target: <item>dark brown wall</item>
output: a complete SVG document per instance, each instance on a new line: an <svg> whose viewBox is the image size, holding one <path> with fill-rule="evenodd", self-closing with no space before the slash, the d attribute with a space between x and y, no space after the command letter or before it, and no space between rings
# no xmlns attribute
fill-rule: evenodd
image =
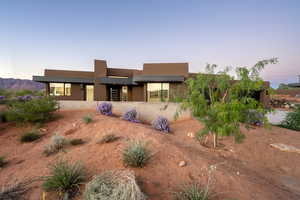
<svg viewBox="0 0 300 200"><path fill-rule="evenodd" d="M140 86L133 86L132 89L132 101L146 101L144 97L144 85Z"/></svg>
<svg viewBox="0 0 300 200"><path fill-rule="evenodd" d="M45 76L62 77L71 77L88 78L93 78L94 76L94 72L78 71L59 70L52 70L46 69L44 73Z"/></svg>
<svg viewBox="0 0 300 200"><path fill-rule="evenodd" d="M82 89L80 84L72 84L71 87L71 96L55 96L55 99L60 100L84 100L85 98L84 93L85 95L84 90L84 86ZM49 94L50 93L49 88L49 84L48 82L46 89L47 94Z"/></svg>
<svg viewBox="0 0 300 200"><path fill-rule="evenodd" d="M106 101L108 98L107 88L106 85L100 84L100 77L106 77L107 75L107 66L106 61L102 60L95 60L94 65L95 77L94 94L94 100L99 101Z"/></svg>
<svg viewBox="0 0 300 200"><path fill-rule="evenodd" d="M112 68L107 68L107 76L118 76L131 77L135 74L139 72L139 70L126 69Z"/></svg>
<svg viewBox="0 0 300 200"><path fill-rule="evenodd" d="M181 75L187 77L188 75L188 63L145 63L143 67L143 75Z"/></svg>
<svg viewBox="0 0 300 200"><path fill-rule="evenodd" d="M185 98L184 97L186 96L187 92L187 87L185 83L170 83L169 86L170 87L169 90L169 101L173 102L174 101L175 101L177 97Z"/></svg>

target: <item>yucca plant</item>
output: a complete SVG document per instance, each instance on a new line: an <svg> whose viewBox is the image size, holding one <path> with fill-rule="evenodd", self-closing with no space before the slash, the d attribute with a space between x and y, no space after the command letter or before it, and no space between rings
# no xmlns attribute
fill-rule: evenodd
<svg viewBox="0 0 300 200"><path fill-rule="evenodd" d="M45 180L43 184L43 188L47 191L56 191L64 195L64 199L75 195L79 190L79 186L84 182L86 177L85 168L79 163L69 164L68 162L64 161L59 161L54 164L50 166L50 175L46 177L45 176Z"/></svg>
<svg viewBox="0 0 300 200"><path fill-rule="evenodd" d="M133 167L140 167L140 168L144 167L150 158L151 157L150 152L146 147L146 143L142 141L131 141L126 147L123 152L123 161L125 165Z"/></svg>

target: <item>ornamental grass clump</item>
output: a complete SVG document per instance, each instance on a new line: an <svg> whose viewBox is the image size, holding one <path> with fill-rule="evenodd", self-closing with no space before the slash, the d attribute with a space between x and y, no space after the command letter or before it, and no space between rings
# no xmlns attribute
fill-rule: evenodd
<svg viewBox="0 0 300 200"><path fill-rule="evenodd" d="M134 109L132 109L128 111L122 116L122 119L132 122L138 123L140 122L137 118L137 111Z"/></svg>
<svg viewBox="0 0 300 200"><path fill-rule="evenodd" d="M78 163L71 164L65 161L59 161L49 167L50 171L50 175L46 177L44 182L42 186L47 191L55 191L63 195L65 200L66 199L70 199L69 198L74 196L79 190L80 185L85 181L86 177L85 169L81 164L77 162Z"/></svg>
<svg viewBox="0 0 300 200"><path fill-rule="evenodd" d="M0 200L23 200L24 198L25 193L29 190L29 185L35 180L27 180L29 181L25 181L21 182L17 181L12 184L1 186L0 187Z"/></svg>
<svg viewBox="0 0 300 200"><path fill-rule="evenodd" d="M98 112L104 115L108 116L112 116L112 104L110 103L104 102L100 104L98 104L96 109L97 111Z"/></svg>
<svg viewBox="0 0 300 200"><path fill-rule="evenodd" d="M164 132L168 133L169 131L170 133L170 128L169 123L167 119L161 116L160 116L152 122L152 125L154 129Z"/></svg>
<svg viewBox="0 0 300 200"><path fill-rule="evenodd" d="M48 156L52 154L56 153L62 150L68 143L64 136L58 135L60 134L56 134L52 136L51 139L50 143L45 146L44 150L44 154L46 154Z"/></svg>
<svg viewBox="0 0 300 200"><path fill-rule="evenodd" d="M41 136L41 134L36 130L32 130L30 131L25 133L21 136L20 140L22 143L31 142L32 142L39 139Z"/></svg>
<svg viewBox="0 0 300 200"><path fill-rule="evenodd" d="M198 184L194 183L193 184L183 185L180 191L174 193L175 199L176 200L209 200L208 192L208 188L205 189L200 187Z"/></svg>
<svg viewBox="0 0 300 200"><path fill-rule="evenodd" d="M87 115L88 116L84 116L82 119L85 124L88 124L92 122L93 120L93 118L91 116Z"/></svg>
<svg viewBox="0 0 300 200"><path fill-rule="evenodd" d="M137 167L141 168L145 166L149 160L151 156L150 152L146 147L146 143L142 141L131 141L125 148L123 151L123 163L127 166L133 167Z"/></svg>
<svg viewBox="0 0 300 200"><path fill-rule="evenodd" d="M104 172L93 178L93 180L87 184L84 194L84 200L146 200L147 198L138 185L133 171L127 170L116 170L114 171L108 171Z"/></svg>

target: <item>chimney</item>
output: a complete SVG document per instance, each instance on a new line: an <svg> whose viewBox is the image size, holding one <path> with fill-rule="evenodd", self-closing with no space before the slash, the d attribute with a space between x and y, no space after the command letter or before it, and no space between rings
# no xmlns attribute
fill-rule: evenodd
<svg viewBox="0 0 300 200"><path fill-rule="evenodd" d="M94 63L94 69L95 77L103 77L107 76L107 65L105 60L95 60Z"/></svg>

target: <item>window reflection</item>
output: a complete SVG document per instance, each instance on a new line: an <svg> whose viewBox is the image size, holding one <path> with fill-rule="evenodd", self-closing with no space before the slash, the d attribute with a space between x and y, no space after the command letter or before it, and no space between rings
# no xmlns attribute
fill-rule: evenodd
<svg viewBox="0 0 300 200"><path fill-rule="evenodd" d="M155 102L168 101L169 99L169 83L147 83L147 101L150 102Z"/></svg>
<svg viewBox="0 0 300 200"><path fill-rule="evenodd" d="M50 95L53 96L71 96L71 84L69 83L51 83L49 84L50 90Z"/></svg>

